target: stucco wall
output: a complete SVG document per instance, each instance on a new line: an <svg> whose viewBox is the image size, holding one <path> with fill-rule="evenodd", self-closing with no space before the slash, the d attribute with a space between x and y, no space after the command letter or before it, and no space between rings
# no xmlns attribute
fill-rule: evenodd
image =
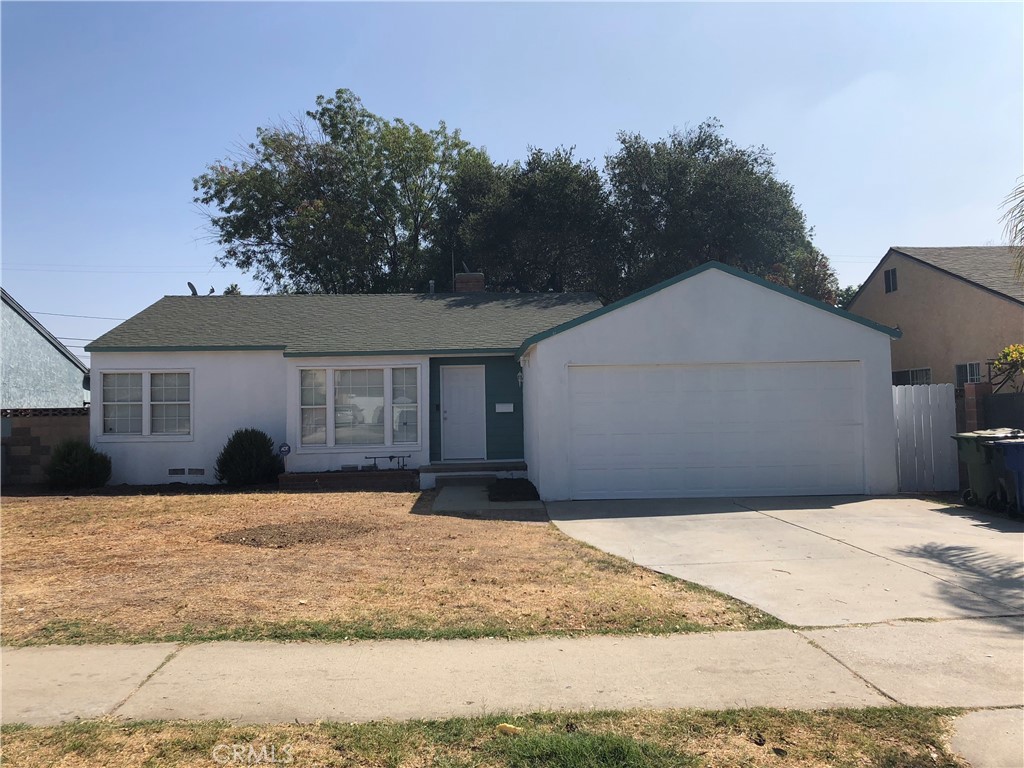
<svg viewBox="0 0 1024 768"><path fill-rule="evenodd" d="M569 404L568 365L590 365L850 361L860 361L863 376L865 467L866 493L895 493L897 485L894 446L895 436L887 335L718 270L712 269L560 334L537 343L524 360L524 407L526 456L530 477L545 499L563 499L569 496Z"/></svg>
<svg viewBox="0 0 1024 768"><path fill-rule="evenodd" d="M2 347L0 358L0 404L4 408L81 408L88 394L83 387L83 372L4 302L0 314L0 343Z"/></svg>
<svg viewBox="0 0 1024 768"><path fill-rule="evenodd" d="M897 253L889 253L850 308L851 312L892 327L898 326L903 333L902 338L892 342L892 370L931 368L933 383L955 383L955 365L973 362L982 362L982 377L986 374L985 362L995 357L1010 343L1024 343L1024 306L985 291ZM897 291L887 294L884 290L884 271L895 267L897 271Z"/></svg>
<svg viewBox="0 0 1024 768"><path fill-rule="evenodd" d="M92 401L90 431L92 443L112 458L112 484L159 484L171 482L213 483L216 458L230 434L238 428L255 427L267 432L278 445L286 439L286 363L280 352L192 352L154 353L97 353L92 354ZM193 400L192 405L193 433L186 437L155 437L104 435L102 431L103 407L102 372L119 371L152 371L169 370L192 372ZM204 475L168 476L168 468L203 469Z"/></svg>

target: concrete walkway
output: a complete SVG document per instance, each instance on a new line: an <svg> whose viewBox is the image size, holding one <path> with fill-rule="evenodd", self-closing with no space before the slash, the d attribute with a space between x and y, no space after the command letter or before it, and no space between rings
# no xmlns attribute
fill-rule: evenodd
<svg viewBox="0 0 1024 768"><path fill-rule="evenodd" d="M807 631L783 630L647 637L544 638L524 641L394 641L343 643L210 643L193 645L63 646L3 649L2 720L6 723L48 724L110 715L136 719L227 719L244 723L429 718L560 709L785 707L802 709L907 704L919 706L1020 707L1024 702L1019 619L974 619L928 623L901 623Z"/></svg>

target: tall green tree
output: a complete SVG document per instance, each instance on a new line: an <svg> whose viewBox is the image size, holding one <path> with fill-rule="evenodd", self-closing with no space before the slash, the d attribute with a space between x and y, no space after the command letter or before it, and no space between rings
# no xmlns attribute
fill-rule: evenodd
<svg viewBox="0 0 1024 768"><path fill-rule="evenodd" d="M837 276L828 258L819 250L810 245L790 252L783 261L773 266L772 270L766 277L793 290L832 305L836 305L841 293Z"/></svg>
<svg viewBox="0 0 1024 768"><path fill-rule="evenodd" d="M456 131L449 132L444 123L429 131L399 119L389 121L368 111L351 91L339 89L333 97L317 97L316 108L291 124L257 129L256 139L240 152L211 166L194 180L195 197L222 249L217 261L250 272L266 289L333 293L407 291L423 282L426 266L425 251L430 246L438 208L461 154L469 147Z"/></svg>
<svg viewBox="0 0 1024 768"><path fill-rule="evenodd" d="M835 304L838 307L842 309L848 309L853 299L861 288L861 284L850 285L843 288L838 292Z"/></svg>
<svg viewBox="0 0 1024 768"><path fill-rule="evenodd" d="M606 158L606 171L625 246L621 252L622 293L632 292L714 259L764 277L778 272L793 255L810 250L810 238L803 212L795 203L791 186L776 177L773 157L765 148L741 148L723 136L721 123L710 119L692 130L672 132L667 138L652 142L637 134L619 133L619 150Z"/></svg>
<svg viewBox="0 0 1024 768"><path fill-rule="evenodd" d="M458 205L460 249L471 268L484 271L491 289L501 291L594 291L606 296L618 291L615 255L617 236L606 185L593 163L577 159L571 149L560 148L549 152L532 148L525 161L496 167L489 172L481 168L469 180L476 186Z"/></svg>

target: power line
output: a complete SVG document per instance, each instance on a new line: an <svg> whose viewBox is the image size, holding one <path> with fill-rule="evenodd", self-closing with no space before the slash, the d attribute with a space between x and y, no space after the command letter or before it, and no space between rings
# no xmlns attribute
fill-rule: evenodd
<svg viewBox="0 0 1024 768"><path fill-rule="evenodd" d="M57 338L63 341L65 340L82 341L90 342L94 340L90 338L78 337L58 337Z"/></svg>
<svg viewBox="0 0 1024 768"><path fill-rule="evenodd" d="M65 317L88 319L123 321L127 318L104 317L96 316L87 316L72 314L68 314L36 311L32 311L31 314L36 315L41 315Z"/></svg>
<svg viewBox="0 0 1024 768"><path fill-rule="evenodd" d="M108 264L83 264L82 262L72 263L46 263L42 264L34 263L7 262L8 266L25 268L48 267L85 267L120 269L157 268L168 267L198 269L209 267L212 264L184 264L180 263L170 264L128 264L124 265Z"/></svg>
<svg viewBox="0 0 1024 768"><path fill-rule="evenodd" d="M79 269L57 267L49 268L27 268L3 266L3 271L8 272L64 273L87 274L126 274L149 275L174 274L193 274L204 268L197 268L193 269L185 268L144 270L111 268Z"/></svg>

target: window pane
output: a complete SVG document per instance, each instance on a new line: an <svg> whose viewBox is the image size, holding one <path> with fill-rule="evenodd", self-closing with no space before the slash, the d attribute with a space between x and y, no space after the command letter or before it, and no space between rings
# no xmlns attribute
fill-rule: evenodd
<svg viewBox="0 0 1024 768"><path fill-rule="evenodd" d="M301 380L300 384L301 394L301 406L325 406L327 401L326 396L326 370L301 370Z"/></svg>
<svg viewBox="0 0 1024 768"><path fill-rule="evenodd" d="M151 402L190 402L189 373L152 373L151 378L151 389L150 396Z"/></svg>
<svg viewBox="0 0 1024 768"><path fill-rule="evenodd" d="M126 402L142 403L142 373L104 373L103 378L103 403Z"/></svg>
<svg viewBox="0 0 1024 768"><path fill-rule="evenodd" d="M190 404L153 404L151 414L151 434L169 434L186 435L190 434Z"/></svg>
<svg viewBox="0 0 1024 768"><path fill-rule="evenodd" d="M103 374L103 434L142 434L142 374Z"/></svg>
<svg viewBox="0 0 1024 768"><path fill-rule="evenodd" d="M383 369L350 369L334 371L335 399L334 426L336 445L384 445L384 410Z"/></svg>
<svg viewBox="0 0 1024 768"><path fill-rule="evenodd" d="M103 409L103 430L105 434L142 434L142 404L104 404Z"/></svg>
<svg viewBox="0 0 1024 768"><path fill-rule="evenodd" d="M416 443L418 438L418 405L394 405L393 410L393 442L397 444L402 443Z"/></svg>
<svg viewBox="0 0 1024 768"><path fill-rule="evenodd" d="M418 402L417 397L417 388L416 384L417 372L417 368L395 368L392 373L392 402L395 404L413 404Z"/></svg>
<svg viewBox="0 0 1024 768"><path fill-rule="evenodd" d="M301 441L303 445L321 445L326 444L326 408L301 408Z"/></svg>

